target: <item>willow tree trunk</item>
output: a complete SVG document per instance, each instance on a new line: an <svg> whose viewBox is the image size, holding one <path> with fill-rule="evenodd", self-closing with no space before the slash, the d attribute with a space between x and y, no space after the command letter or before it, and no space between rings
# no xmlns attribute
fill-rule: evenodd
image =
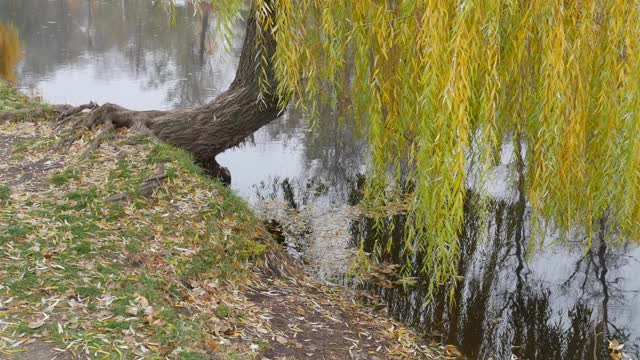
<svg viewBox="0 0 640 360"><path fill-rule="evenodd" d="M261 71L260 56L271 59L276 46L274 38L268 32L264 34L262 48L265 54L259 54L256 46L258 26L253 15L247 19L246 34L235 78L227 90L209 103L201 106L170 111L133 111L108 103L94 109L80 124L90 127L102 124L109 127L128 127L150 133L165 142L187 150L192 153L196 160L213 175L229 180L228 171L217 164L215 156L227 149L237 145L260 128L278 117L280 112L279 99L272 95L265 95L259 102L260 88L259 84ZM277 87L270 64L265 71L270 88Z"/></svg>

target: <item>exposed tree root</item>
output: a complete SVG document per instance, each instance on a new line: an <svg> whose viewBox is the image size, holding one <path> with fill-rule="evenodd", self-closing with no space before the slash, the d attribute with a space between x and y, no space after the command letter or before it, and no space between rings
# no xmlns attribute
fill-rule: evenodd
<svg viewBox="0 0 640 360"><path fill-rule="evenodd" d="M104 128L93 140L90 146L85 150L81 156L83 159L90 155L96 150L97 150L101 143L104 141L113 133L114 129L111 124L105 124Z"/></svg>
<svg viewBox="0 0 640 360"><path fill-rule="evenodd" d="M61 112L57 119L58 123L62 122L66 119L85 110L89 109L90 110L95 109L98 105L98 104L94 102L90 102L89 104L85 104L71 108L65 111Z"/></svg>
<svg viewBox="0 0 640 360"><path fill-rule="evenodd" d="M80 126L85 128L92 129L99 126L111 127L115 129L120 128L128 128L143 133L155 135L150 129L149 124L153 119L172 112L162 111L135 111L126 109L118 105L110 103L106 103L101 106L97 106L88 113L76 126Z"/></svg>

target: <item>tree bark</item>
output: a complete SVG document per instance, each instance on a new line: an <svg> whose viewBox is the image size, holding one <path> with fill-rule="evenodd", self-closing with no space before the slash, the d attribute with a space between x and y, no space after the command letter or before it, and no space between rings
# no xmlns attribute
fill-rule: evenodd
<svg viewBox="0 0 640 360"><path fill-rule="evenodd" d="M107 103L97 107L81 120L77 121L77 125L92 127L103 125L109 128L116 127L127 127L153 135L165 142L187 150L192 153L195 159L213 175L230 181L228 171L217 164L215 157L225 150L239 144L247 137L280 115L279 99L275 95L263 94L263 100L259 101L260 89L259 83L261 70L260 56L271 59L276 47L275 40L270 32L266 32L263 37L265 54L258 54L257 37L258 26L253 11L247 22L245 38L235 78L228 89L212 101L201 106L170 111L132 111L114 104ZM277 88L276 80L269 63L265 72L271 89Z"/></svg>

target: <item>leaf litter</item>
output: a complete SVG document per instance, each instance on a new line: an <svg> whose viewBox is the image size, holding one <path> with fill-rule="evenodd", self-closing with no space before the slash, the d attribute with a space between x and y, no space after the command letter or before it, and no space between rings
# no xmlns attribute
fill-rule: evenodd
<svg viewBox="0 0 640 360"><path fill-rule="evenodd" d="M0 199L0 355L27 358L45 345L47 354L63 358L134 359L159 358L178 359L241 358L254 359L325 358L329 359L450 358L445 348L430 345L402 325L354 302L347 290L324 286L307 277L301 267L277 245L243 201L218 182L205 176L185 152L123 129L92 151L87 152L99 131L56 129L50 118L0 122L0 151L5 159L0 166L0 182L5 199Z"/></svg>

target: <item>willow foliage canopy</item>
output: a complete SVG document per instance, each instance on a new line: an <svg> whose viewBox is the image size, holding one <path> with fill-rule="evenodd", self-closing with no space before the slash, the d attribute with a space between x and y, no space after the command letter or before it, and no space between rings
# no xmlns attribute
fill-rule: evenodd
<svg viewBox="0 0 640 360"><path fill-rule="evenodd" d="M502 0L480 1L410 0L253 0L260 34L272 33L278 43L273 59L262 59L263 66L273 66L278 83L263 83L264 91L279 94L283 104L292 103L316 114L317 101L328 101L366 129L372 154L365 201L373 209L380 209L392 199L407 203L408 222L404 247L405 254L423 256L424 271L432 275L432 287L451 283L456 271L465 195L471 177L486 181L502 150L511 148L523 167L525 176L513 184L524 189L533 213L532 225L542 230L551 225L557 230L582 234L588 247L599 220L606 217L610 228L617 231L616 239L632 237L639 233L640 201L640 57L640 0ZM237 9L236 0L213 1L219 9ZM391 244L380 238L376 251L382 253Z"/></svg>

